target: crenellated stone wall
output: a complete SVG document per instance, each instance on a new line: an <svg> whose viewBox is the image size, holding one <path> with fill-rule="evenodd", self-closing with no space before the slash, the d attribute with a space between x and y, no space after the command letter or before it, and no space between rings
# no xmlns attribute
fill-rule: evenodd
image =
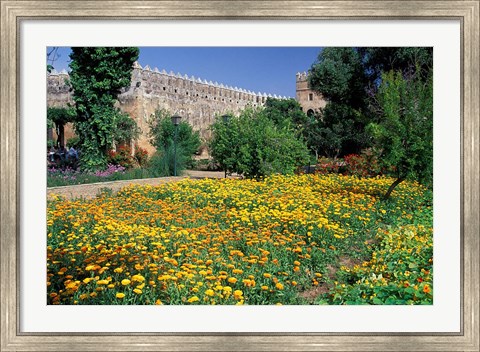
<svg viewBox="0 0 480 352"><path fill-rule="evenodd" d="M193 129L198 131L203 139L208 139L210 135L209 127L214 121L215 115L222 115L226 113L232 113L236 114L248 106L254 107L263 105L268 97L287 99L283 97L248 90L236 87L226 86L220 83L172 72L160 71L156 68L152 69L148 66L142 67L136 62L132 72L131 84L118 97L118 106L120 110L129 114L137 123L142 132L138 144L153 154L154 150L148 140L149 127L148 122L157 109L165 109L174 114L179 114L186 121L192 125ZM54 71L47 75L47 106L65 106L69 103L73 105L71 88L67 83L69 77L66 71L58 73ZM66 127L67 140L71 134L71 128Z"/></svg>

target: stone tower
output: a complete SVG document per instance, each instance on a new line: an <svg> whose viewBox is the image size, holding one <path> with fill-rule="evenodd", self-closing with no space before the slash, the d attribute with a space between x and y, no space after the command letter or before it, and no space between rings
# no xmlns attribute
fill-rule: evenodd
<svg viewBox="0 0 480 352"><path fill-rule="evenodd" d="M305 72L299 73L296 74L296 99L299 103L305 113L309 116L317 112L326 105L326 102L322 95L310 89L308 82L308 74Z"/></svg>

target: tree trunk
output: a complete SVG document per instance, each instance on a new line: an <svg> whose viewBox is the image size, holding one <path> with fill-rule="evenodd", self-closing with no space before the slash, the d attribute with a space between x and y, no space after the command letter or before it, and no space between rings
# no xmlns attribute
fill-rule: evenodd
<svg viewBox="0 0 480 352"><path fill-rule="evenodd" d="M64 124L60 123L58 126L58 139L60 146L61 147L65 147L65 142L64 133L65 135L64 128Z"/></svg>
<svg viewBox="0 0 480 352"><path fill-rule="evenodd" d="M385 200L389 198L395 187L399 185L399 184L405 180L405 178L404 177L400 177L396 179L390 186L383 198Z"/></svg>

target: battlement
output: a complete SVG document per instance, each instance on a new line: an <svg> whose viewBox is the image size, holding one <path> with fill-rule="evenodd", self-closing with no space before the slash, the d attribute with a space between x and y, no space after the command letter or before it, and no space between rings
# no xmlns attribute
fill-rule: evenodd
<svg viewBox="0 0 480 352"><path fill-rule="evenodd" d="M296 76L296 80L297 82L306 81L308 78L308 73L304 71L305 72L297 72Z"/></svg>
<svg viewBox="0 0 480 352"><path fill-rule="evenodd" d="M268 97L278 99L291 99L291 97L281 96L263 92L256 92L242 88L231 86L216 82L185 74L175 73L173 71L167 72L164 68L160 71L156 66L153 70L149 65L142 67L137 61L133 65L131 88L138 88L142 86L147 87L148 94L155 93L171 93L180 94L184 93L189 94L188 89L194 91L195 96L201 96L197 89L202 93L208 93L215 96L232 98L246 100L257 103L264 103ZM60 72L53 70L47 74L49 82L59 78L68 78L69 74L65 69ZM177 87L171 90L172 87Z"/></svg>

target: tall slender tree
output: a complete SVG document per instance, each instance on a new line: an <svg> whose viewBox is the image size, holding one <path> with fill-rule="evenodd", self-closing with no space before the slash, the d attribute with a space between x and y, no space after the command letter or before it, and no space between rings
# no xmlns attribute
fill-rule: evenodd
<svg viewBox="0 0 480 352"><path fill-rule="evenodd" d="M384 197L388 199L396 186L406 179L415 179L426 185L431 185L433 178L433 80L431 75L426 81L422 80L420 69L408 75L403 75L401 71L390 71L382 75L382 80L376 96L376 103L379 109L379 115L375 122L369 124L368 129L373 137L374 144L380 152L380 162L386 169L390 170L395 179L386 192Z"/></svg>

